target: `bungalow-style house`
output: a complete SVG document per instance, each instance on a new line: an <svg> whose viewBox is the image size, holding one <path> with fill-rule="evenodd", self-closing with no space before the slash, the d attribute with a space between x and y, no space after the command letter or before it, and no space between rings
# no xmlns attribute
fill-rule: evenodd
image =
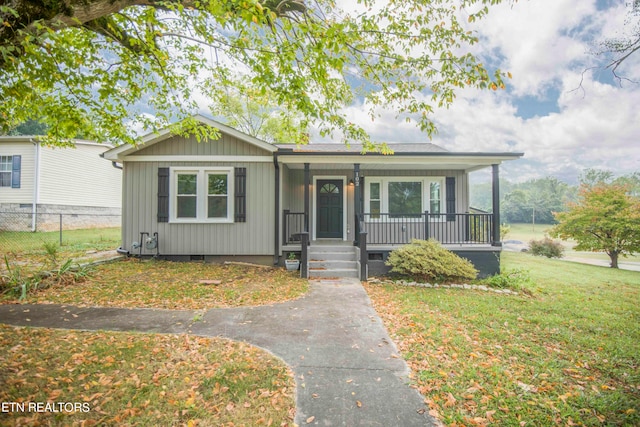
<svg viewBox="0 0 640 427"><path fill-rule="evenodd" d="M64 228L116 227L120 225L122 194L122 171L102 159L100 155L113 146L88 141L78 140L74 141L73 147L51 147L43 145L36 136L0 136L0 230L9 231L44 231L58 228L62 217Z"/></svg>
<svg viewBox="0 0 640 427"><path fill-rule="evenodd" d="M484 275L498 272L501 247L499 231L498 176L501 162L520 158L522 153L470 153L450 152L430 143L390 145L395 154L361 153L361 147L338 144L272 145L199 115L199 122L220 129L220 139L198 143L196 139L172 135L168 130L145 137L139 146L120 146L105 153L104 159L121 163L124 167L123 192L122 253L187 260L218 261L232 259L268 264L281 264L292 252L301 262L301 274L305 277L331 277L348 276L364 278L385 271L384 261L389 252L415 238L435 238L451 250L471 260ZM494 214L469 212L469 173L482 168L493 168Z"/></svg>

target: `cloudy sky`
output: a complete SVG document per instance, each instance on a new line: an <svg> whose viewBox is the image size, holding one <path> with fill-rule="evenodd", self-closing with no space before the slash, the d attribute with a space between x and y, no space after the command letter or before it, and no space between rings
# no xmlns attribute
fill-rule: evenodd
<svg viewBox="0 0 640 427"><path fill-rule="evenodd" d="M492 7L489 16L474 25L481 39L477 54L513 75L506 90L498 92L469 90L459 92L453 106L447 110L437 110L434 116L439 132L432 141L451 151L498 151L525 152L524 159L507 163L502 168L502 175L513 182L551 175L573 183L585 168L609 169L618 175L640 170L640 83L620 82L614 80L611 71L594 67L602 64L602 58L594 54L598 42L606 37L620 36L632 26L624 25L633 0L520 0ZM351 119L362 124L376 140L407 142L425 141L425 136L411 125L395 119L391 112L372 124L364 109L356 105L349 110ZM619 70L619 74L640 82L640 51L627 60Z"/></svg>

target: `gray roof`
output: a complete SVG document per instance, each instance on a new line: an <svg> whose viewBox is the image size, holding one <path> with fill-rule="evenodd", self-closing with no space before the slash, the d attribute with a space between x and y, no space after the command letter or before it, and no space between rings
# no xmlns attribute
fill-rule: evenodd
<svg viewBox="0 0 640 427"><path fill-rule="evenodd" d="M279 149L279 151L287 151L291 150L295 152L324 153L358 153L362 152L362 144L351 144L348 146L341 143L311 143L306 145L282 144L275 144ZM432 143L387 143L388 147L396 153L445 153L449 151Z"/></svg>

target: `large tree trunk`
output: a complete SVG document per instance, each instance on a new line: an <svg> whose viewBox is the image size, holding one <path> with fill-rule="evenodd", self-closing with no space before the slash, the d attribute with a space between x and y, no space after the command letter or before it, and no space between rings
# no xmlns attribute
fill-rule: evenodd
<svg viewBox="0 0 640 427"><path fill-rule="evenodd" d="M610 256L611 263L610 261L610 267L613 268L619 268L618 266L618 262L619 252L615 251L613 251L608 253L609 257Z"/></svg>

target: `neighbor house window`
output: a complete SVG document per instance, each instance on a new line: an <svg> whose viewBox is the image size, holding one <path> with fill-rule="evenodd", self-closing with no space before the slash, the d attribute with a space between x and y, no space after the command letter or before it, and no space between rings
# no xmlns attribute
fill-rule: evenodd
<svg viewBox="0 0 640 427"><path fill-rule="evenodd" d="M439 214L443 212L443 198L444 178L436 177L369 177L365 189L365 206L367 206L370 219L380 219L383 214L388 214L388 218L420 218L426 210L435 215L432 220L442 219Z"/></svg>
<svg viewBox="0 0 640 427"><path fill-rule="evenodd" d="M13 161L12 156L0 156L0 187L11 187L12 177L12 167Z"/></svg>
<svg viewBox="0 0 640 427"><path fill-rule="evenodd" d="M172 182L171 193L174 201L171 216L171 222L233 222L232 194L233 168L201 168L176 167L171 168Z"/></svg>

